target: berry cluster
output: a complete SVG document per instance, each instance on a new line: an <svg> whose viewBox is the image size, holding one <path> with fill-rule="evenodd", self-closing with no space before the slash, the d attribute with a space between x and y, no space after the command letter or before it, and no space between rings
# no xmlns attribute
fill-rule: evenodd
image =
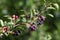
<svg viewBox="0 0 60 40"><path fill-rule="evenodd" d="M37 30L37 25L33 24L31 24L29 28L32 32L33 31Z"/></svg>
<svg viewBox="0 0 60 40"><path fill-rule="evenodd" d="M13 15L12 18L16 20L18 19L18 16L17 15Z"/></svg>
<svg viewBox="0 0 60 40"><path fill-rule="evenodd" d="M39 25L43 24L43 22L45 19L45 17L39 14L36 14L36 17L39 17L37 18L34 19L33 17L33 22L32 20L29 24L28 22L26 23L30 25L27 26L29 26L28 29L28 30L32 31L36 31L38 29L37 25ZM6 35L11 34L17 36L18 36L22 33L21 32L20 30L9 30L11 29L7 26L3 26L2 29L3 31L2 32L1 35L0 33L0 38L2 38L3 34L2 34L3 33L8 34ZM19 26L16 24L16 20L17 21L19 17L16 15L12 15L12 19L14 22L13 21L14 24L12 25L16 27L13 27L13 29L17 27L15 25ZM30 16L26 15L26 19L30 18ZM36 22L38 23L34 24L35 19L38 21ZM24 24L25 24L25 23L24 22ZM20 24L19 23L19 25L20 25Z"/></svg>
<svg viewBox="0 0 60 40"><path fill-rule="evenodd" d="M38 16L37 24L39 25L43 24L43 22L45 19L45 17L39 14L35 15Z"/></svg>

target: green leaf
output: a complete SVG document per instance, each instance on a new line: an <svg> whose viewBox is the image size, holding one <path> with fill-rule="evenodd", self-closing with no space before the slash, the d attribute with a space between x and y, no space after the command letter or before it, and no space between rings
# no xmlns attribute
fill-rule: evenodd
<svg viewBox="0 0 60 40"><path fill-rule="evenodd" d="M3 20L0 19L0 22L1 26L4 26L4 24Z"/></svg>
<svg viewBox="0 0 60 40"><path fill-rule="evenodd" d="M26 15L20 15L20 17L24 17Z"/></svg>
<svg viewBox="0 0 60 40"><path fill-rule="evenodd" d="M47 7L47 11L49 9L57 10L53 7Z"/></svg>
<svg viewBox="0 0 60 40"><path fill-rule="evenodd" d="M57 8L58 11L59 9L59 5L56 3L52 4Z"/></svg>
<svg viewBox="0 0 60 40"><path fill-rule="evenodd" d="M23 18L22 21L25 22L26 22L26 18Z"/></svg>
<svg viewBox="0 0 60 40"><path fill-rule="evenodd" d="M55 17L51 14L47 14L51 17Z"/></svg>

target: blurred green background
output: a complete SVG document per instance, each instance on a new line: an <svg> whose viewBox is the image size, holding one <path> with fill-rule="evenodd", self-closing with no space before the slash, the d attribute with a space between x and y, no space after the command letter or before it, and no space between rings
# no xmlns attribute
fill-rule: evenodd
<svg viewBox="0 0 60 40"><path fill-rule="evenodd" d="M31 10L33 10L33 9L38 10L39 12L41 12L41 10L43 10L45 6L45 5L49 5L50 4L50 6L52 6L52 8L45 8L49 10L45 10L44 14L43 15L46 16L46 20L44 21L43 27L39 27L38 30L31 32L31 35L28 36L27 35L25 35L21 37L20 38L18 37L18 39L17 40L60 40L60 0L0 0L0 19L4 20L4 21L7 20L8 21L8 19L4 17L5 15L13 15L14 14L18 15L19 16L23 14L28 14L28 13L31 13ZM10 39L8 39L8 37L5 40L10 40ZM51 5L50 3L52 3ZM14 40L13 38L12 40ZM46 4L44 5L44 4ZM24 39L24 38L26 38ZM54 6L55 5L55 6ZM48 6L49 7L49 6ZM3 39L4 40L4 39Z"/></svg>

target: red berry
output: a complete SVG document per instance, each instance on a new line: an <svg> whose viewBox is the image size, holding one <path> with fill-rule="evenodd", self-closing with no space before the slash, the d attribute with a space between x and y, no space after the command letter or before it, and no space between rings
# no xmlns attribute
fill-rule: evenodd
<svg viewBox="0 0 60 40"><path fill-rule="evenodd" d="M26 15L26 18L29 19L30 17L30 15Z"/></svg>
<svg viewBox="0 0 60 40"><path fill-rule="evenodd" d="M6 32L9 30L8 27L4 26L6 27L3 27L3 31Z"/></svg>
<svg viewBox="0 0 60 40"><path fill-rule="evenodd" d="M18 19L18 16L15 16L15 19Z"/></svg>
<svg viewBox="0 0 60 40"><path fill-rule="evenodd" d="M17 20L18 18L18 16L16 15L11 16L13 17L13 19Z"/></svg>

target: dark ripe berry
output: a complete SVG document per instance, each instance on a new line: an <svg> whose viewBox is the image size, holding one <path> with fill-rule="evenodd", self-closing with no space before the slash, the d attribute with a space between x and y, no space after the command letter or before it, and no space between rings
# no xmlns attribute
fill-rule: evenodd
<svg viewBox="0 0 60 40"><path fill-rule="evenodd" d="M13 35L19 36L21 32L19 30L15 30Z"/></svg>
<svg viewBox="0 0 60 40"><path fill-rule="evenodd" d="M38 26L39 25L43 24L43 22L45 19L45 17L41 15L38 17L40 18L37 22Z"/></svg>
<svg viewBox="0 0 60 40"><path fill-rule="evenodd" d="M43 21L39 20L37 22L38 26L39 25L43 24Z"/></svg>
<svg viewBox="0 0 60 40"><path fill-rule="evenodd" d="M36 16L38 16L43 22L45 19L45 17L39 14L36 14Z"/></svg>
<svg viewBox="0 0 60 40"><path fill-rule="evenodd" d="M36 25L32 25L32 27L31 25L29 29L32 31L33 31L37 30L37 26Z"/></svg>
<svg viewBox="0 0 60 40"><path fill-rule="evenodd" d="M18 18L18 16L16 15L11 16L13 17L13 19L17 20Z"/></svg>
<svg viewBox="0 0 60 40"><path fill-rule="evenodd" d="M43 22L45 19L45 17L44 16L40 16L40 18Z"/></svg>

